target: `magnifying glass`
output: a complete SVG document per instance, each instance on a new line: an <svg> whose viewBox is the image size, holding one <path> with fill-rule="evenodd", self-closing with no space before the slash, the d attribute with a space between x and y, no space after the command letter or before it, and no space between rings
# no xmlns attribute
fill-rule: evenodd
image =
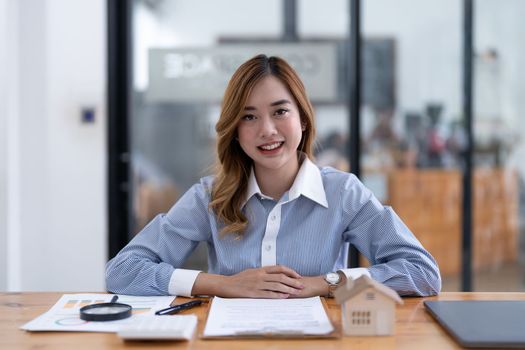
<svg viewBox="0 0 525 350"><path fill-rule="evenodd" d="M93 304L85 306L80 309L80 319L87 321L108 321L119 320L127 318L132 315L132 309L131 305L121 303L117 303L118 296L115 295L110 302L104 303Z"/></svg>

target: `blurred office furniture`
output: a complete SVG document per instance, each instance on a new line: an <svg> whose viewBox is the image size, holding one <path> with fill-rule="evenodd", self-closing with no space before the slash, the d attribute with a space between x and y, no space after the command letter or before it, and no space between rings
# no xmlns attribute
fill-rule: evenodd
<svg viewBox="0 0 525 350"><path fill-rule="evenodd" d="M163 184L159 184L152 182L141 182L135 190L134 201L134 216L135 220L134 225L134 232L137 233L159 213L166 213L175 203L179 199L180 194L176 187L173 183L169 182Z"/></svg>
<svg viewBox="0 0 525 350"><path fill-rule="evenodd" d="M443 276L457 274L461 271L461 172L457 170L431 169L395 169L388 173L388 202L422 243L436 259ZM518 180L517 171L500 168L479 168L474 171L473 194L474 211L473 236L473 269L476 271L495 268L505 263L517 262L518 242L518 209L519 201Z"/></svg>

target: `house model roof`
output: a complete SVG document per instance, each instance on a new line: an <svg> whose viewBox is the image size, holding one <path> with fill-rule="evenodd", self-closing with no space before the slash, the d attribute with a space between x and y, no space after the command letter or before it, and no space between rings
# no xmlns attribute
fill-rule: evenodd
<svg viewBox="0 0 525 350"><path fill-rule="evenodd" d="M352 298L368 288L373 288L373 289L391 299L399 304L403 304L403 301L397 293L397 292L385 285L365 275L363 275L358 278L354 280L350 279L347 281L346 285L341 286L334 291L334 295L337 303L341 304L347 300Z"/></svg>

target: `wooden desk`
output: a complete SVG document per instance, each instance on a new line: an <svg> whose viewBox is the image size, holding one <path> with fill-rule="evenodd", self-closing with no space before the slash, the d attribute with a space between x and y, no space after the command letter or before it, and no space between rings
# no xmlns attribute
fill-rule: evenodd
<svg viewBox="0 0 525 350"><path fill-rule="evenodd" d="M0 293L0 349L61 349L88 350L149 348L192 349L225 349L229 350L244 349L385 349L393 348L406 349L443 349L460 348L455 342L431 317L424 309L423 300L525 300L525 293L442 293L439 297L423 298L404 298L405 304L397 307L395 335L386 337L343 337L339 339L283 340L203 340L196 338L190 342L124 342L114 333L31 332L19 330L20 326L49 309L60 297L62 293ZM330 299L328 303L330 315L336 326L340 328L340 307ZM199 319L199 335L204 325L206 305L185 312L190 313L195 312Z"/></svg>

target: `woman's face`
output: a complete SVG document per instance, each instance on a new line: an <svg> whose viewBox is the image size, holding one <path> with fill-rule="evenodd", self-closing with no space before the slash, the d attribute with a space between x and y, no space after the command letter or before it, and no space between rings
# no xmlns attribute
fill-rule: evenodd
<svg viewBox="0 0 525 350"><path fill-rule="evenodd" d="M293 97L285 85L276 77L268 75L255 85L247 100L243 115L237 127L238 138L240 145L244 151L254 162L255 171L258 175L272 171L284 175L295 174L298 168L297 150L301 140L303 128L302 128L299 110Z"/></svg>

